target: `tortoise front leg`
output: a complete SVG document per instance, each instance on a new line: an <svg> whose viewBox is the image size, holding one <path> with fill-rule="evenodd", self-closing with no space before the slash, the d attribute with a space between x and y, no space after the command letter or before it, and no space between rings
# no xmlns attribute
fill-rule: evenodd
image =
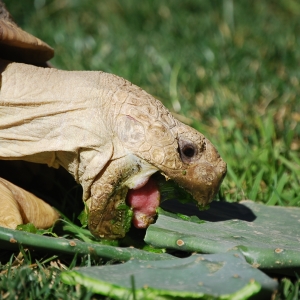
<svg viewBox="0 0 300 300"><path fill-rule="evenodd" d="M52 226L59 216L57 212L48 204L39 198L32 194L13 184L2 178L0 178L0 226L8 228L15 229L17 225L29 223L33 223L37 228L48 228Z"/></svg>

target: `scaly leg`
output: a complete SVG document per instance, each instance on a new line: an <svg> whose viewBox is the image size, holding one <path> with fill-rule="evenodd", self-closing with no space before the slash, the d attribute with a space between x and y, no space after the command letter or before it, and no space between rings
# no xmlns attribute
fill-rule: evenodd
<svg viewBox="0 0 300 300"><path fill-rule="evenodd" d="M38 228L48 228L52 226L59 216L57 212L48 204L39 198L32 194L13 184L2 178L0 178L0 226L15 229L17 225L21 224L32 223Z"/></svg>

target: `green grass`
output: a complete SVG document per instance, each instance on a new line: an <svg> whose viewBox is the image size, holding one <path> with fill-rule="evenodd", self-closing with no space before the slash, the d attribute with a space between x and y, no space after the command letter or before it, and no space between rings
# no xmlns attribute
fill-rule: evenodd
<svg viewBox="0 0 300 300"><path fill-rule="evenodd" d="M6 265L0 265L1 278L0 283L0 299L67 299L91 299L92 293L85 288L81 286L74 288L70 286L61 284L59 274L63 271L68 269L64 263L57 259L57 255L46 259L39 257L38 261L31 257L29 252L25 252L22 248L17 258L11 257ZM81 266L85 265L75 260L68 262L69 268L74 267L76 263Z"/></svg>
<svg viewBox="0 0 300 300"><path fill-rule="evenodd" d="M70 70L101 70L124 77L160 99L180 120L191 125L203 133L215 144L224 160L228 163L228 174L222 186L220 196L230 202L246 199L261 201L270 205L300 206L300 66L300 6L297 0L242 1L224 0L201 1L197 0L175 1L138 1L130 0L124 1L58 0L48 1L44 0L26 1L9 0L5 3L20 26L42 39L54 48L56 54L52 62L55 67ZM20 269L15 277L11 271L1 276L1 297L7 299L4 282L11 293L22 288L22 276L30 271L28 266ZM298 283L286 279L282 284L282 298L291 299L293 293L298 300ZM60 293L79 298L79 291L54 282ZM31 276L26 275L26 285L30 285ZM38 265L35 270L44 270L44 265ZM43 289L36 283L31 289ZM45 275L45 283L52 276ZM20 278L13 281L4 278Z"/></svg>

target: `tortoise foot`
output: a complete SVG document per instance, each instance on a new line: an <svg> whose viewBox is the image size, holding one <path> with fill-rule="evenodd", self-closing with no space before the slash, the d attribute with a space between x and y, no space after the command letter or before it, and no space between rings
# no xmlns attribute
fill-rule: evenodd
<svg viewBox="0 0 300 300"><path fill-rule="evenodd" d="M34 224L37 228L48 228L52 226L59 217L58 213L48 204L41 199L19 187L0 177L0 226L8 228L15 229L17 225L23 224L30 223Z"/></svg>

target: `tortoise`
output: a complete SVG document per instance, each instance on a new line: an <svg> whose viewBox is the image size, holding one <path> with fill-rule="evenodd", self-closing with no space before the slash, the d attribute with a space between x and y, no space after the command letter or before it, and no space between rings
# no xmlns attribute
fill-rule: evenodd
<svg viewBox="0 0 300 300"><path fill-rule="evenodd" d="M192 195L201 206L209 203L217 192L226 173L226 164L210 141L201 133L177 120L161 102L137 86L120 77L100 71L66 71L47 67L47 62L53 55L53 49L43 42L20 29L12 20L4 5L0 2L1 89L0 94L0 160L21 160L48 165L54 168L64 167L83 188L83 200L87 206L89 230L97 237L115 239L123 237L126 232L126 212L122 207L129 204L133 213L133 224L138 228L145 228L153 222L159 202L159 191L152 175L158 171L167 179L172 179ZM51 226L58 217L56 211L42 200L1 178L2 194L6 193L6 197L2 197L2 211L0 217L0 225L13 228L19 223L31 222L40 227ZM10 223L4 218L8 215L14 221Z"/></svg>

